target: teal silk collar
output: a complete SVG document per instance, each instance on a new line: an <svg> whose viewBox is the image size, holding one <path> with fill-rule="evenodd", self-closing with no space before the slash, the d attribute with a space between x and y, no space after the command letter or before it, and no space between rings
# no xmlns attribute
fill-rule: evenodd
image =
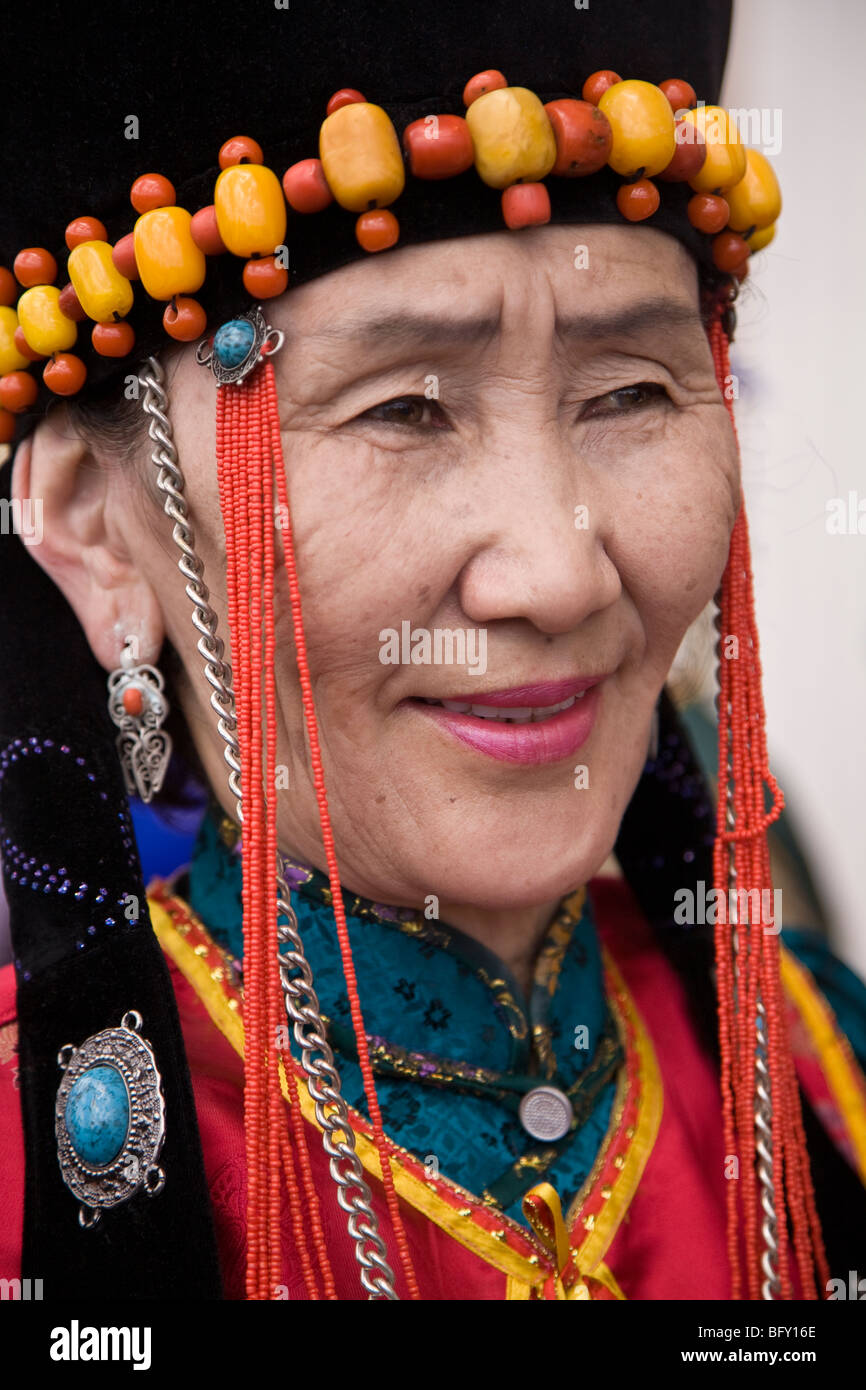
<svg viewBox="0 0 866 1390"><path fill-rule="evenodd" d="M520 1195L561 1165L577 1170L572 1181L580 1184L590 1170L605 1129L622 1052L604 994L600 948L589 904L583 890L562 901L541 945L528 1000L506 964L462 931L418 912L379 904L344 891L346 918L384 1124L391 1137L448 1176L519 1216ZM349 1104L367 1114L335 928L329 879L316 869L290 859L288 876L292 901ZM237 959L243 958L242 869L234 824L212 808L202 823L189 875L188 901L216 940ZM516 1114L521 1095L540 1084L553 1084L569 1094L576 1113L571 1133L556 1144L537 1144L524 1130Z"/></svg>

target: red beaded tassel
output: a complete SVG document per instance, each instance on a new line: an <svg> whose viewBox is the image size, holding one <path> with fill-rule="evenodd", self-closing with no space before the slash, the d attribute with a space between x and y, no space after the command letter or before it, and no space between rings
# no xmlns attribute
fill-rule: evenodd
<svg viewBox="0 0 866 1390"><path fill-rule="evenodd" d="M784 797L769 769L760 659L746 516L742 503L733 531L721 592L719 679L719 778L714 877L718 910L715 938L727 1190L728 1248L732 1272L732 1298L758 1299L767 1273L761 1265L763 1211L757 1165L761 1158L755 1136L757 1007L759 994L765 1014L764 1038L772 1106L772 1180L775 1193L778 1291L782 1299L819 1297L814 1273L825 1288L829 1275L810 1174L796 1076L787 1030L781 981L778 928L773 925L772 888L767 831L783 810ZM730 362L721 304L708 329L717 380L735 430L730 391ZM796 1295L791 1275L794 1261L801 1286ZM743 1289L743 1255L748 1292Z"/></svg>
<svg viewBox="0 0 866 1390"><path fill-rule="evenodd" d="M303 706L338 938L366 1096L392 1229L410 1298L420 1297L399 1206L375 1087L349 940L323 773L302 618L286 486L273 366L267 361L238 386L218 388L217 456L227 553L227 593L242 770L245 985L244 997L248 1195L247 1296L270 1299L280 1268L279 1193L280 1169L285 1173L295 1240L309 1298L320 1297L306 1238L310 1234L325 1299L336 1298L290 1053L277 1047L277 1019L286 1020L276 956L276 809L273 791L276 724L274 677L274 491L284 519L282 534ZM289 1143L280 1088L280 1052L290 1097L289 1116L293 1143ZM295 1164L296 1150L306 1204L302 1205Z"/></svg>
<svg viewBox="0 0 866 1390"><path fill-rule="evenodd" d="M285 1068L290 1098L289 1122L302 1174L306 1204L302 1201L280 1085L278 1030L285 1022L276 956L276 835L275 776L276 720L273 603L275 563L273 529L273 480L269 453L265 448L260 395L243 386L217 389L217 446L218 486L225 531L227 563L227 603L240 753L243 820L244 1019L245 1035L245 1121L247 1172L247 1298L278 1298L281 1275L281 1178L285 1176L294 1235L308 1298L319 1299L320 1293L308 1246L308 1225L316 1252L326 1298L335 1295L311 1172L293 1070Z"/></svg>

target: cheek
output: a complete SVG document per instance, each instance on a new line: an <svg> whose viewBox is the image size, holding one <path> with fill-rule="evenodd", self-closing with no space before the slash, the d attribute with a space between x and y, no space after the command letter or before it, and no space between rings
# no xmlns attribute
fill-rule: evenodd
<svg viewBox="0 0 866 1390"><path fill-rule="evenodd" d="M725 565L739 494L739 478L736 445L723 405L699 407L674 419L662 440L639 450L641 481L621 502L611 551L624 585L640 613L648 634L673 647L716 592Z"/></svg>

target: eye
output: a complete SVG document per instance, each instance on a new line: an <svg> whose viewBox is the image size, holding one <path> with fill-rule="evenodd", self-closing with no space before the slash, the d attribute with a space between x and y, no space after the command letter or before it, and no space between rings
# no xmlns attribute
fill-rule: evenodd
<svg viewBox="0 0 866 1390"><path fill-rule="evenodd" d="M655 382L643 382L622 387L595 398L586 403L580 414L580 420L601 416L630 413L660 399L670 400L667 390L662 384Z"/></svg>
<svg viewBox="0 0 866 1390"><path fill-rule="evenodd" d="M372 407L356 418L361 421L369 421L391 425L429 429L439 429L447 427L447 420L438 402L423 396L406 396L392 399Z"/></svg>

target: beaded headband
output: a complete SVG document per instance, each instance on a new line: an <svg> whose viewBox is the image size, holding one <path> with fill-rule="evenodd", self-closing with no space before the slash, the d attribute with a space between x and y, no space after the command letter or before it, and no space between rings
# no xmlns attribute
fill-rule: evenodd
<svg viewBox="0 0 866 1390"><path fill-rule="evenodd" d="M414 178L443 181L475 167L484 184L501 191L503 224L512 229L546 224L552 215L545 177L582 178L609 167L624 180L614 196L621 216L632 223L648 221L661 205L655 180L686 183L694 191L686 209L691 226L712 238L712 260L719 271L742 281L752 253L770 244L781 207L780 187L764 154L744 147L732 117L722 107L699 104L692 86L678 78L655 85L602 69L583 83L582 99L564 98L544 103L528 88L508 85L503 73L490 69L472 77L462 92L467 115L431 114L408 124L401 141L387 112L354 89L342 88L329 99L319 137L319 156L292 163L281 179L265 163L260 145L248 136L233 137L221 146L213 203L193 214L175 204L175 188L166 176L149 172L134 180L129 198L139 216L134 229L111 246L104 226L95 216L76 217L66 228L68 284L57 288L57 259L45 247L26 247L14 258L13 271L0 266L0 444L15 438L15 416L32 409L39 391L32 369L43 361L42 382L58 397L76 396L87 380L87 365L72 349L78 341L79 324L90 318L92 348L103 357L123 358L133 351L136 333L126 320L134 304L133 282L139 280L149 298L166 303L162 326L178 342L201 339L208 327L205 311L194 296L206 279L207 257L229 253L244 259L243 286L254 301L280 296L288 287L287 211L310 216L334 202L356 214L356 237L361 248L374 253L398 244L400 223L391 209L405 187L407 162Z"/></svg>

